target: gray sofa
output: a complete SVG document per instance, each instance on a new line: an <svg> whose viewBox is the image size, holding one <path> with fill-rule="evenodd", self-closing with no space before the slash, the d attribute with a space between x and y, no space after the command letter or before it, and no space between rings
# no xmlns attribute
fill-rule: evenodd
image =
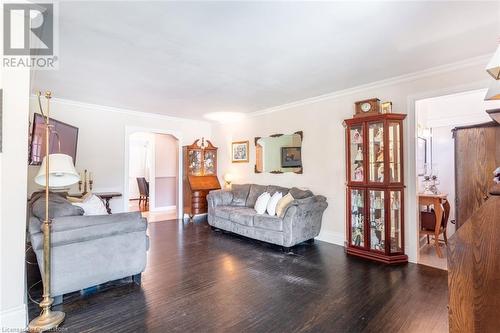
<svg viewBox="0 0 500 333"><path fill-rule="evenodd" d="M51 293L58 303L62 300L62 295L68 293L81 290L111 281L133 276L135 282L140 282L140 275L145 269L147 252L149 245L149 240L146 234L147 224L146 220L137 212L106 215L84 216L81 208L72 205L60 196L51 194L49 201L49 209L52 219L52 230L51 235L52 253L51 276ZM32 247L35 253L42 277L43 277L43 234L41 230L44 213L44 197L32 201L28 227Z"/></svg>
<svg viewBox="0 0 500 333"><path fill-rule="evenodd" d="M214 228L220 229L262 241L288 248L305 241L312 241L320 233L323 212L328 206L325 196L315 195L309 190L301 190L297 188L287 188L271 185L244 184L240 185L235 184L230 191L226 190L211 191L207 196L208 204L208 223ZM267 190L271 195L278 191L285 195L289 192L296 199L286 207L283 216L271 216L266 213L260 215L253 209L258 196Z"/></svg>

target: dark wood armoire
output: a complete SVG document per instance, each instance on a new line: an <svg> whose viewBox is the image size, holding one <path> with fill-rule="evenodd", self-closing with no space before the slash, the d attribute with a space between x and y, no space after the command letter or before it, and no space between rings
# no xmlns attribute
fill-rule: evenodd
<svg viewBox="0 0 500 333"><path fill-rule="evenodd" d="M211 141L202 139L201 145L198 138L193 144L183 147L183 198L184 214L186 214L192 219L195 215L207 213L208 207L206 196L212 190L220 189L221 187L217 175L217 147L213 146Z"/></svg>
<svg viewBox="0 0 500 333"><path fill-rule="evenodd" d="M488 192L492 184L493 172L500 164L500 125L495 122L489 122L475 125L458 127L453 129L453 136L455 140L455 176L456 208L456 227L458 228L464 224L475 211L477 211L489 196Z"/></svg>

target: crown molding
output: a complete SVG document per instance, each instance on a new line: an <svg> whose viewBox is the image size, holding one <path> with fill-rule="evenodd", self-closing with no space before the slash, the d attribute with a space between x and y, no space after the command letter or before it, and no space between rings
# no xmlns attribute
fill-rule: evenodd
<svg viewBox="0 0 500 333"><path fill-rule="evenodd" d="M485 55L479 56L448 64L429 68L424 70L398 76L361 85L309 98L304 99L289 103L248 113L249 116L258 116L276 112L300 106L308 105L326 100L334 99L371 89L375 89L387 86L416 80L436 75L447 73L452 71L477 65L486 65L493 54L487 54Z"/></svg>
<svg viewBox="0 0 500 333"><path fill-rule="evenodd" d="M105 112L109 112L132 116L139 117L144 117L163 120L177 121L186 122L186 121L203 123L206 124L210 124L209 121L186 118L177 117L154 113L121 108L83 102L68 99L58 98L52 98L52 103L56 103L64 105L82 108L92 110L96 110ZM37 97L34 93L31 96L32 100Z"/></svg>

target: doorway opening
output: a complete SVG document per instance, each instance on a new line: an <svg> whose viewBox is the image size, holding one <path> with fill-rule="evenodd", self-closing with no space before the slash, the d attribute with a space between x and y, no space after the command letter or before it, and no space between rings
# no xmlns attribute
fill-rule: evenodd
<svg viewBox="0 0 500 333"><path fill-rule="evenodd" d="M151 222L170 220L177 218L179 191L179 170L178 166L179 162L179 144L177 138L169 134L164 134L144 131L146 132L135 132L130 134L128 142L128 199L128 211L138 211Z"/></svg>
<svg viewBox="0 0 500 333"><path fill-rule="evenodd" d="M457 204L456 168L458 159L466 159L462 152L455 149L454 130L466 126L488 123L492 120L484 110L500 106L497 101L495 106L483 100L487 89L481 89L417 100L415 104L416 120L416 147L415 151L416 175L416 203L419 213L417 218L418 252L417 263L447 270L447 246L446 241L456 232Z"/></svg>

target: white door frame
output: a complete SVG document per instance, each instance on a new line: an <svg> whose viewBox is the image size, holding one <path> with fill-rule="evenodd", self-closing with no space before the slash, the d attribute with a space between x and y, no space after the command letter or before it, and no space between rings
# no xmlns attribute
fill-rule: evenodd
<svg viewBox="0 0 500 333"><path fill-rule="evenodd" d="M436 97L487 88L492 80L475 81L465 85L460 85L413 95L409 95L407 99L406 139L405 150L405 182L407 185L405 196L405 224L405 251L408 255L410 262L418 263L419 259L419 222L419 213L417 201L418 178L416 172L416 163L415 163L417 139L416 132L417 132L416 111L415 105L418 100Z"/></svg>
<svg viewBox="0 0 500 333"><path fill-rule="evenodd" d="M125 141L124 164L124 188L123 195L124 211L128 211L130 191L129 186L129 162L130 138L131 134L139 132L170 135L176 139L178 143L178 154L177 158L178 162L177 185L177 218L182 219L183 215L183 198L182 175L182 137L179 132L172 130L159 129L155 128L125 126ZM151 191L150 198L150 206L154 207L155 200L154 191ZM154 189L155 181L154 177L151 177L150 182L152 190ZM153 170L154 172L154 166L152 166Z"/></svg>

